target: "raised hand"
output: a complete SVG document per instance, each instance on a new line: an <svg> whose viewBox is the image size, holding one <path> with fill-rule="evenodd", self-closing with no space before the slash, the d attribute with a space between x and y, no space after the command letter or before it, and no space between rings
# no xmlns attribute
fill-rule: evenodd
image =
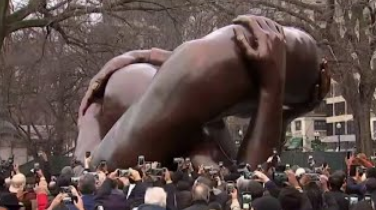
<svg viewBox="0 0 376 210"><path fill-rule="evenodd" d="M252 37L251 36L249 40L244 32L238 28L234 28L234 31L236 39L235 39L239 47L243 50L245 54L248 59L257 63L257 64L270 65L285 65L286 61L286 40L283 27L275 22L267 18L260 16L246 15L242 15L234 19L232 23L240 25L247 29L251 33ZM266 69L262 68L262 70L267 70L270 68Z"/></svg>

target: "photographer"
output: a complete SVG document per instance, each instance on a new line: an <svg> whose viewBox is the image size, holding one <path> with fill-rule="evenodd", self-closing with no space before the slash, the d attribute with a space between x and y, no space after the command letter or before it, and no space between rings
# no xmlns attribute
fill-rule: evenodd
<svg viewBox="0 0 376 210"><path fill-rule="evenodd" d="M48 185L46 180L41 169L35 172L39 178L39 182L37 187L36 190L37 199L36 197L38 208L38 210L43 210L47 208L48 204L48 193L49 195Z"/></svg>
<svg viewBox="0 0 376 210"><path fill-rule="evenodd" d="M316 162L311 154L310 156L309 154L308 161L308 165L310 170L314 171L316 166Z"/></svg>
<svg viewBox="0 0 376 210"><path fill-rule="evenodd" d="M251 180L243 178L239 178L237 182L237 187L239 195L247 194L251 195L252 199L252 202L259 198L263 196L263 187L260 183L253 180ZM242 199L239 200L242 201Z"/></svg>
<svg viewBox="0 0 376 210"><path fill-rule="evenodd" d="M170 171L167 169L165 169L165 171L163 175L163 178L165 182L164 190L166 191L167 195L167 209L172 210L177 210L176 195L176 188L172 181Z"/></svg>
<svg viewBox="0 0 376 210"><path fill-rule="evenodd" d="M187 182L191 185L192 185L194 181L200 174L204 173L204 166L202 165L200 165L196 173L189 158L174 158L174 163L177 164L178 167L174 175L178 180L182 181Z"/></svg>
<svg viewBox="0 0 376 210"><path fill-rule="evenodd" d="M370 178L365 181L366 190L366 194L364 200L359 202L354 206L353 210L375 210L376 196L376 178Z"/></svg>
<svg viewBox="0 0 376 210"><path fill-rule="evenodd" d="M130 169L130 178L129 176L130 185L124 189L125 195L127 199L126 202L127 209L132 209L144 203L144 198L147 187L148 187L147 184L142 182L141 172L138 170Z"/></svg>
<svg viewBox="0 0 376 210"><path fill-rule="evenodd" d="M336 204L340 210L349 210L349 203L347 199L346 198L348 197L342 190L345 184L346 179L346 175L345 173L340 171L335 171L329 178L328 182L329 192L324 192L324 197L328 197L334 199Z"/></svg>
<svg viewBox="0 0 376 210"><path fill-rule="evenodd" d="M116 181L118 174L118 170L115 171L109 174L98 190L94 200L95 200L96 204L98 204L104 208L105 209L124 209L126 208L125 201L126 201L125 196L123 192L118 190Z"/></svg>
<svg viewBox="0 0 376 210"><path fill-rule="evenodd" d="M78 189L81 194L81 196L83 204L85 210L94 210L95 208L94 193L95 195L95 179L94 175L90 174L86 174L82 176L81 176L79 181L78 184Z"/></svg>
<svg viewBox="0 0 376 210"><path fill-rule="evenodd" d="M60 192L53 200L47 210L67 209L72 210L85 210L84 207L83 202L79 194L75 188L74 186L70 186L69 189L70 192Z"/></svg>

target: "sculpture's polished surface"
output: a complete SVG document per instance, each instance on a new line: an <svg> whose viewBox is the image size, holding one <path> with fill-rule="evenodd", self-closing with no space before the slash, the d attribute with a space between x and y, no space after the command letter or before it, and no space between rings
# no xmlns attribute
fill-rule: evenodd
<svg viewBox="0 0 376 210"><path fill-rule="evenodd" d="M329 77L320 64L315 40L307 34L294 28L283 27L264 17L248 16L241 16L231 25L220 29L201 39L190 41L178 47L173 53L159 50L143 51L135 51L124 55L110 61L93 80L92 85L85 97L80 108L80 135L87 136L89 132L95 140L92 145L100 143L93 155L94 165L103 159L108 161L110 168L134 165L139 154L145 155L147 159L165 162L176 156L189 155L202 141L202 129L206 123L220 119L224 116L232 115L253 116L238 155L238 160L250 163L254 166L263 161L271 154L273 147L278 147L286 126L292 119L311 110L321 102L329 87ZM124 114L106 108L106 102L118 104L133 104ZM135 75L129 76L133 67L133 72L142 71L148 72L145 80L138 83ZM131 65L112 74L117 70L129 64L146 62L161 67L155 77L156 68L145 64ZM117 89L125 90L133 86L140 92L126 91L122 94L110 94ZM82 142L92 140L82 139L78 142L76 155L82 154L84 146ZM100 119L101 106L104 112L113 112L106 115L109 119ZM201 149L198 153L204 153L214 146L209 146ZM112 78L130 78L116 81ZM121 114L121 117L113 127L112 125ZM100 141L104 133L108 134Z"/></svg>

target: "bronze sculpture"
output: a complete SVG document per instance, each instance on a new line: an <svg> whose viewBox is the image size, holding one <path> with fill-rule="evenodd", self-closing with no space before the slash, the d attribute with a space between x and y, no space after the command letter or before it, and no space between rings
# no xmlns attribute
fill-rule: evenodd
<svg viewBox="0 0 376 210"><path fill-rule="evenodd" d="M114 167L130 165L134 164L136 155L142 154L154 160L164 161L178 154L183 154L184 150L200 142L194 141L190 142L177 140L182 136L189 136L201 129L206 122L226 116L236 114L243 114L238 110L245 107L246 114L252 114L252 120L240 150L238 159L243 160L255 165L266 159L270 155L272 148L278 146L281 135L282 121L285 127L291 119L311 110L321 101L328 90L329 75L319 65L317 49L314 39L305 33L292 28L283 28L274 22L264 17L248 16L241 16L234 22L238 25L232 25L222 28L203 38L186 43L176 49L172 54L157 56L163 64L160 70L138 102L130 108L112 128L94 153L94 164L102 159L109 160L110 166ZM126 58L125 64L144 62L146 57L141 52L137 58ZM99 78L107 78L106 71L114 71L121 67L113 68L104 66L105 72L100 71ZM80 110L84 112L89 103L85 103L90 97L90 92L83 101L83 105ZM236 43L240 45L246 56L239 52ZM94 80L95 90L102 85ZM282 120L282 105L286 107ZM162 145L157 149L152 147L156 144ZM236 35L235 43L233 39L233 30ZM250 37L250 43L246 40L244 36ZM103 90L93 92L103 94ZM125 156L134 158L124 159Z"/></svg>
<svg viewBox="0 0 376 210"><path fill-rule="evenodd" d="M96 147L111 128L126 110L139 99L149 85L157 71L157 67L149 64L140 63L142 64L133 64L118 70L111 77L107 83L103 98L99 102L98 100L90 104L85 114L80 117L80 124L79 135L77 139L77 144L75 153L75 157L79 157L83 158L86 151L92 151ZM236 158L236 147L233 141L231 141L229 132L223 120L219 119L206 125L204 130L208 132L203 132L201 128L196 131L196 136L182 136L180 140L189 141L193 141L191 138L197 137L197 148L193 148L189 153L190 156L199 154L203 157L202 150L205 145L205 151L210 151L210 154L206 154L214 164L221 160L225 163L230 163L230 160ZM164 52L158 49L153 49L159 52Z"/></svg>

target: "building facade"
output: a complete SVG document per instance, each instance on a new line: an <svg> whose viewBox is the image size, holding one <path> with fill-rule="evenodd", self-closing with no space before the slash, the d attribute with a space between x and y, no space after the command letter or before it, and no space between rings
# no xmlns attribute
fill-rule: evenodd
<svg viewBox="0 0 376 210"><path fill-rule="evenodd" d="M291 124L291 128L292 138L303 138L303 144L309 147L309 143L316 138L327 144L327 150L330 151L339 151L337 150L346 151L352 149L355 145L356 138L355 135L355 130L352 111L341 94L340 88L337 82L333 81L332 80L331 89L326 98L323 105L313 112L306 115L306 116L295 119ZM370 125L372 133L372 138L376 140L376 117L371 117Z"/></svg>

